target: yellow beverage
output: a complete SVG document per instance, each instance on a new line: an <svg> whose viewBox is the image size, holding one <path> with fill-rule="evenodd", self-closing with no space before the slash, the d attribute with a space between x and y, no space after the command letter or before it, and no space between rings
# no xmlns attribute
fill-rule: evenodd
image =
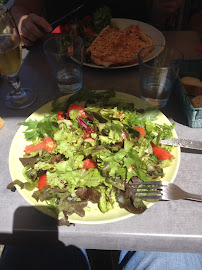
<svg viewBox="0 0 202 270"><path fill-rule="evenodd" d="M1 34L0 37L0 74L5 75L10 75L18 72L19 69L21 64L22 50L21 42L19 37L11 34Z"/></svg>

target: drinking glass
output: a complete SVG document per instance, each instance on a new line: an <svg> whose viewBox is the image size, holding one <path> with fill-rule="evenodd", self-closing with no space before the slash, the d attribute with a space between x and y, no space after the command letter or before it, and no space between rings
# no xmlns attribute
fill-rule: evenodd
<svg viewBox="0 0 202 270"><path fill-rule="evenodd" d="M164 107L167 103L172 90L174 88L180 66L184 58L183 54L177 49L162 45L152 45L141 50L138 55L140 80L140 97L145 100L153 106L159 108Z"/></svg>
<svg viewBox="0 0 202 270"><path fill-rule="evenodd" d="M43 48L46 55L51 68L53 74L56 80L58 88L62 93L67 94L73 93L78 91L82 88L82 84L83 72L82 73L83 56L84 44L82 39L78 36L71 36L67 33L60 34L54 34L49 37L44 43Z"/></svg>
<svg viewBox="0 0 202 270"><path fill-rule="evenodd" d="M10 108L17 109L25 108L30 105L35 101L36 97L32 90L28 88L20 88L20 81L18 76L18 72L20 68L21 64L22 54L22 49L21 40L17 28L13 19L11 15L6 7L0 4L0 74L4 75L7 78L8 82L13 89L6 97L5 105Z"/></svg>

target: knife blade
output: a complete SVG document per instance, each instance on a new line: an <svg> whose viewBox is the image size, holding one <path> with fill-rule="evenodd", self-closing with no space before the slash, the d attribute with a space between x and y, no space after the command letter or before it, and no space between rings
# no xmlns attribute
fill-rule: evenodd
<svg viewBox="0 0 202 270"><path fill-rule="evenodd" d="M81 4L66 14L58 19L51 23L51 25L53 29L60 25L61 22L65 20L64 19L68 18L69 16L76 12L80 9L86 4L84 3Z"/></svg>
<svg viewBox="0 0 202 270"><path fill-rule="evenodd" d="M193 149L202 150L202 141L198 141L187 139L175 138L170 139L160 140L160 143L173 146L178 146L180 147Z"/></svg>

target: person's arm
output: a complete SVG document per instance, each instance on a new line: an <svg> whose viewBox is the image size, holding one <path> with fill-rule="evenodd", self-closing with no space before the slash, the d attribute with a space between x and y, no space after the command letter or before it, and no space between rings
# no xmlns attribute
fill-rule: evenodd
<svg viewBox="0 0 202 270"><path fill-rule="evenodd" d="M45 34L46 32L50 32L52 29L51 25L42 17L39 15L41 15L42 7L43 9L44 0L14 0L14 2L11 8L11 13L15 21L19 31L21 38L23 44L29 46L33 45L33 44L37 39L42 38Z"/></svg>

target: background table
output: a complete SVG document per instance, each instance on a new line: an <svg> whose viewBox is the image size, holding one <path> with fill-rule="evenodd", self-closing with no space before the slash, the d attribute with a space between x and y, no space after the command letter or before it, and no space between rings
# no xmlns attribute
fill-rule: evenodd
<svg viewBox="0 0 202 270"><path fill-rule="evenodd" d="M43 52L38 46L28 51L23 49L23 62L19 74L23 86L29 86L37 92L38 98L36 102L28 108L21 110L15 110L7 109L4 104L5 95L10 89L4 78L0 77L0 115L5 121L5 125L0 132L0 226L0 244L32 244L39 245L50 244L67 245L72 244L89 249L122 250L120 249L139 250L195 252L202 252L202 203L187 201L178 201L158 202L141 215L137 215L126 220L113 223L98 225L79 225L68 227L57 227L56 221L33 208L24 200L18 192L13 193L5 188L11 181L8 164L9 149L13 138L19 127L17 123L24 121L31 113L46 103L61 95L58 90ZM114 87L116 91L121 91L134 95L138 95L138 66L126 69L112 70L95 69L84 67L84 87L89 87L98 90ZM181 161L180 166L175 182L184 189L192 193L202 194L202 176L201 172L202 152L182 149ZM167 44L179 48L184 54L186 58L201 58L201 54L194 49L201 43L196 32L191 32L164 32ZM179 137L202 140L202 129L189 128L186 124L186 120L179 110L178 104L171 98L167 107L162 110L170 120L176 122L176 130Z"/></svg>

